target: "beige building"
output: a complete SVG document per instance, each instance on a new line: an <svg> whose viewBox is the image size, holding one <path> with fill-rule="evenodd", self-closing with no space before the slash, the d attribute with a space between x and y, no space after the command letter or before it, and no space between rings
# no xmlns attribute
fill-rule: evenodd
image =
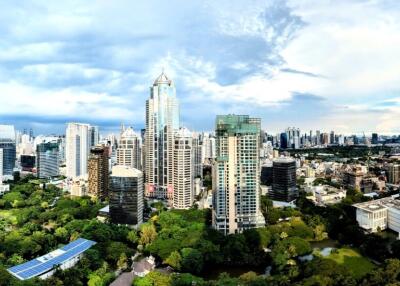
<svg viewBox="0 0 400 286"><path fill-rule="evenodd" d="M193 181L194 177L193 148L192 134L185 128L180 128L180 130L176 132L174 137L173 160L173 207L179 209L188 209L193 205L194 199L194 190Z"/></svg>
<svg viewBox="0 0 400 286"><path fill-rule="evenodd" d="M120 139L118 144L117 153L117 165L121 165L131 167L142 171L142 144L140 136L133 131L132 127L126 128L122 127L121 132Z"/></svg>

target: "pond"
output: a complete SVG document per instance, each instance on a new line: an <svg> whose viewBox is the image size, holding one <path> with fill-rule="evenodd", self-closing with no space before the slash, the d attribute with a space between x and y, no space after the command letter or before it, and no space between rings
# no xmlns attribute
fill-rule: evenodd
<svg viewBox="0 0 400 286"><path fill-rule="evenodd" d="M325 257L330 255L333 249L334 249L338 246L337 242L331 239L327 239L322 241L312 242L310 244L313 250L314 251L318 251L321 256ZM314 259L314 254L307 254L309 255L300 256L299 259L301 261L310 261Z"/></svg>

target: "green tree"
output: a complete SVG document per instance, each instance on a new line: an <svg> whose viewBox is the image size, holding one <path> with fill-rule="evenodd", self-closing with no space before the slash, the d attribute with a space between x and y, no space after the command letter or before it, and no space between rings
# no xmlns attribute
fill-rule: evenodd
<svg viewBox="0 0 400 286"><path fill-rule="evenodd" d="M141 226L141 229L140 242L142 245L146 245L151 243L156 239L157 235L156 229L155 229L154 225L150 223L146 223Z"/></svg>
<svg viewBox="0 0 400 286"><path fill-rule="evenodd" d="M192 273L199 273L202 271L203 267L203 259L202 255L197 249L189 248L183 248L181 251L182 260L181 263L182 270L185 271Z"/></svg>
<svg viewBox="0 0 400 286"><path fill-rule="evenodd" d="M179 252L177 251L173 251L170 255L165 261L166 264L168 264L176 270L179 271L181 268L181 264L182 258Z"/></svg>

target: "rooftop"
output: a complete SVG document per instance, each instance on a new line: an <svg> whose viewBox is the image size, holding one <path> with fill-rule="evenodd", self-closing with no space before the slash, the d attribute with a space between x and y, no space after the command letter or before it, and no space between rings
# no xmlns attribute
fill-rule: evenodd
<svg viewBox="0 0 400 286"><path fill-rule="evenodd" d="M84 252L97 242L81 238L78 239L68 244L61 248L51 252L45 255L24 263L7 269L11 274L21 280L26 280L43 274L51 270L56 266L62 264L67 261L79 255Z"/></svg>
<svg viewBox="0 0 400 286"><path fill-rule="evenodd" d="M142 176L142 172L140 170L130 167L121 165L117 165L112 167L112 172L111 177L135 177Z"/></svg>
<svg viewBox="0 0 400 286"><path fill-rule="evenodd" d="M400 201L396 195L380 199L365 202L352 205L355 207L363 210L368 212L372 212L383 209L388 208L393 208L399 210L400 210Z"/></svg>

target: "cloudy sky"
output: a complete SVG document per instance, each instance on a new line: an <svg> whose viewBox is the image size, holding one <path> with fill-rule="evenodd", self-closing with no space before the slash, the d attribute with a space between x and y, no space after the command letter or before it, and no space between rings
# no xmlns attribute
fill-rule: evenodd
<svg viewBox="0 0 400 286"><path fill-rule="evenodd" d="M181 106L181 122L188 128L198 130L213 130L215 115L228 113L247 114L262 117L265 130L276 132L290 126L300 127L304 131L311 129L332 130L346 134L377 131L388 134L400 134L400 1L323 0L263 1L250 0L242 1L223 0L197 1L191 0L147 1L0 1L0 123L14 123L19 129L32 127L36 133L63 133L67 121L87 122L100 125L104 133L116 130L122 121L137 128L144 128L144 105L149 93L149 87L163 69L175 81Z"/></svg>

